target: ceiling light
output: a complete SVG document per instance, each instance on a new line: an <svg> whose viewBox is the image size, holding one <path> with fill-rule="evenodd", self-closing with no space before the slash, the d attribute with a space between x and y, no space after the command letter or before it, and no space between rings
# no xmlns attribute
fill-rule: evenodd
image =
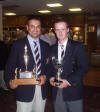
<svg viewBox="0 0 100 112"><path fill-rule="evenodd" d="M15 13L9 12L11 13L4 13L4 15L9 16L15 16L17 14Z"/></svg>
<svg viewBox="0 0 100 112"><path fill-rule="evenodd" d="M48 10L41 10L37 12L41 13L50 13L52 11Z"/></svg>
<svg viewBox="0 0 100 112"><path fill-rule="evenodd" d="M49 7L59 7L64 6L62 4L58 3L54 3L52 4L45 4Z"/></svg>
<svg viewBox="0 0 100 112"><path fill-rule="evenodd" d="M80 8L74 8L70 9L67 10L71 11L82 11L82 9Z"/></svg>

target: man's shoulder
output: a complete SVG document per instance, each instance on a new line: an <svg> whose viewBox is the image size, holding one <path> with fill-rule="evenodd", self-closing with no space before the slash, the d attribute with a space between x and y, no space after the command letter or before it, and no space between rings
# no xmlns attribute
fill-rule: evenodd
<svg viewBox="0 0 100 112"><path fill-rule="evenodd" d="M57 41L54 45L50 46L50 50L51 52L55 52L57 49L58 44Z"/></svg>
<svg viewBox="0 0 100 112"><path fill-rule="evenodd" d="M6 46L5 45L4 41L0 41L0 47L2 46Z"/></svg>
<svg viewBox="0 0 100 112"><path fill-rule="evenodd" d="M77 52L75 51L83 51L85 48L84 43L72 40L70 40L70 46L73 50L73 51Z"/></svg>
<svg viewBox="0 0 100 112"><path fill-rule="evenodd" d="M49 44L41 39L40 40L40 44L41 44L45 46L49 47Z"/></svg>
<svg viewBox="0 0 100 112"><path fill-rule="evenodd" d="M78 47L76 46L81 46L85 45L81 42L70 39L69 38L69 43L71 43L71 45Z"/></svg>
<svg viewBox="0 0 100 112"><path fill-rule="evenodd" d="M20 45L24 43L25 43L25 42L27 38L25 37L17 40L15 40L13 41L13 45Z"/></svg>

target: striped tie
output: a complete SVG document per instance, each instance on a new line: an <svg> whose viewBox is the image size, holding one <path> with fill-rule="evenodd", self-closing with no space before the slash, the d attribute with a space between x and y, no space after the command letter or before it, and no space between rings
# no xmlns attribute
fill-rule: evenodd
<svg viewBox="0 0 100 112"><path fill-rule="evenodd" d="M61 59L65 58L64 57L64 45L61 45Z"/></svg>
<svg viewBox="0 0 100 112"><path fill-rule="evenodd" d="M40 56L37 44L34 40L34 54L36 63L37 71L37 72L38 77L41 73L41 63Z"/></svg>

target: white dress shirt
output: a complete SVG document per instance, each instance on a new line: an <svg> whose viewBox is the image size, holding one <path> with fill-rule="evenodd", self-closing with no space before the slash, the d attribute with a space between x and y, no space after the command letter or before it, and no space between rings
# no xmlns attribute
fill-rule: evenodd
<svg viewBox="0 0 100 112"><path fill-rule="evenodd" d="M58 40L58 60L60 61L61 59L62 48L60 47L63 45L64 55L65 57L66 45L67 47L68 37L63 44L61 44L60 44ZM67 81L67 82L69 85L70 86L72 85Z"/></svg>
<svg viewBox="0 0 100 112"><path fill-rule="evenodd" d="M63 47L64 53L65 56L66 47L68 39L68 37L63 44L61 44L60 44L58 40L58 59L60 62L61 58L61 55L62 51L61 46L63 45L64 49Z"/></svg>

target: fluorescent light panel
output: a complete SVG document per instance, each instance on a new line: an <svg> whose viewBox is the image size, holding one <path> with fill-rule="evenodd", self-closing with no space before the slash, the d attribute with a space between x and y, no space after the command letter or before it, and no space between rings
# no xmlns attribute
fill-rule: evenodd
<svg viewBox="0 0 100 112"><path fill-rule="evenodd" d="M62 4L58 3L54 3L52 4L45 4L49 7L59 7L64 6Z"/></svg>
<svg viewBox="0 0 100 112"><path fill-rule="evenodd" d="M41 13L50 13L52 11L48 10L41 10L37 12Z"/></svg>
<svg viewBox="0 0 100 112"><path fill-rule="evenodd" d="M9 12L8 14L8 12L3 14L7 16L13 16L17 14L15 13Z"/></svg>
<svg viewBox="0 0 100 112"><path fill-rule="evenodd" d="M69 9L69 11L82 11L82 9L80 8L71 8L73 9Z"/></svg>

